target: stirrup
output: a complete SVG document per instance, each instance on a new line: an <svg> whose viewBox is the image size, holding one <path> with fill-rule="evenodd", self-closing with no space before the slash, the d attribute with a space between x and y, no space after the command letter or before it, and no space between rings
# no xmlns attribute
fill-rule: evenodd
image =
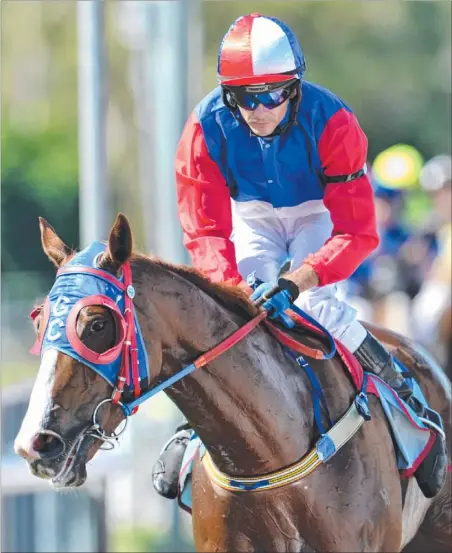
<svg viewBox="0 0 452 553"><path fill-rule="evenodd" d="M422 416L419 416L419 419L427 426L431 428L438 434L439 434L444 441L446 440L446 436L444 431L442 419L440 415L435 411L428 407L423 407L423 411Z"/></svg>

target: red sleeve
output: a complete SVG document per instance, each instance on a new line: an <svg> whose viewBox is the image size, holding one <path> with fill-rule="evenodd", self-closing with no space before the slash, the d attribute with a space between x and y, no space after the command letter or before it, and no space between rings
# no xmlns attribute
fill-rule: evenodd
<svg viewBox="0 0 452 553"><path fill-rule="evenodd" d="M331 284L348 278L379 244L372 187L367 174L349 182L327 183L324 198L324 203L330 213L333 224L332 235L318 252L309 256L304 262L313 267L319 278L320 285ZM350 175L364 168L367 156L367 139L354 115L343 108L329 120L319 140L319 156L326 176Z"/></svg>
<svg viewBox="0 0 452 553"><path fill-rule="evenodd" d="M232 228L230 193L225 180L218 166L209 155L202 128L195 113L191 114L185 126L177 148L175 166L179 217L183 231L184 243L190 254L194 266L204 272L213 281L218 282L230 280L235 284L241 281L235 258L235 248L230 239Z"/></svg>

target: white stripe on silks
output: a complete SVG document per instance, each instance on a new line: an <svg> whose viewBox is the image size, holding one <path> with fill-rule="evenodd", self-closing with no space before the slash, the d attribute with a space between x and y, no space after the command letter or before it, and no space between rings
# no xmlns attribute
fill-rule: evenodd
<svg viewBox="0 0 452 553"><path fill-rule="evenodd" d="M232 210L233 216L245 219L259 219L265 217L273 217L285 219L293 219L320 213L328 212L323 200L310 200L294 206L276 208L270 203L262 200L238 201L232 200Z"/></svg>
<svg viewBox="0 0 452 553"><path fill-rule="evenodd" d="M281 27L272 20L262 17L253 20L251 32L251 47L253 71L254 75L259 75L285 72L295 70L295 59L288 39Z"/></svg>

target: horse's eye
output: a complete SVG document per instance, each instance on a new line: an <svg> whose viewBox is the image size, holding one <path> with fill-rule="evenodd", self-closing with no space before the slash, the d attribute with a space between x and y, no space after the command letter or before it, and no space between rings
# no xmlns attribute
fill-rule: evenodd
<svg viewBox="0 0 452 553"><path fill-rule="evenodd" d="M99 320L95 320L91 325L90 330L94 332L98 332L102 331L105 327L106 322L105 320L97 319Z"/></svg>

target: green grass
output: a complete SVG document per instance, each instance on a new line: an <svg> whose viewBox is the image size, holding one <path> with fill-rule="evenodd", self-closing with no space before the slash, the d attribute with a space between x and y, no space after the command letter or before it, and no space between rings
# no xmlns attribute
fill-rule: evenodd
<svg viewBox="0 0 452 553"><path fill-rule="evenodd" d="M189 542L190 540L180 536L175 540L173 535L171 538L171 531L162 533L161 529L154 527L131 526L124 524L119 524L114 530L109 539L110 543L111 551L115 553L124 553L131 552L135 553L164 552L176 551L181 552L190 552L194 551L193 545Z"/></svg>

